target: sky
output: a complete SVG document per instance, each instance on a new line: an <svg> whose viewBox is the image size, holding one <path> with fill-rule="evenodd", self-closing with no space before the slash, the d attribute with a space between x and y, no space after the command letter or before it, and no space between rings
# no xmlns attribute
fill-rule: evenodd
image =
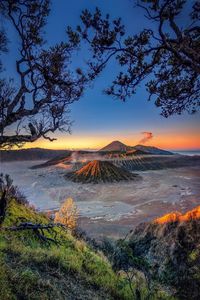
<svg viewBox="0 0 200 300"><path fill-rule="evenodd" d="M113 61L95 81L92 87L87 89L79 101L71 104L71 120L73 120L72 130L72 134L56 132L53 136L58 139L52 143L47 140L41 139L31 144L26 144L25 148L34 147L57 149L99 149L114 140L119 140L124 143L130 145L138 144L143 137L142 132L151 132L153 137L146 142L146 145L151 145L162 148L172 150L183 150L200 149L200 114L190 115L185 113L180 116L173 116L166 119L160 115L160 109L156 107L152 101L147 101L148 95L143 84L138 88L137 93L124 103L114 99L104 94L102 90L112 82L113 76L119 70L117 65ZM103 13L109 13L112 18L121 17L128 34L133 34L138 32L145 27L149 27L149 22L144 17L142 10L134 7L134 1L126 0L75 0L71 1L61 0L52 0L51 11L47 24L45 37L49 44L53 44L62 40L66 40L66 34L65 32L67 25L74 27L80 23L80 15L82 10L86 8L90 10L94 11L95 7L99 7ZM15 75L14 62L13 58L16 56L16 52L18 40L15 32L8 28L11 42L16 47L11 47L6 61L7 69L7 74L11 73ZM76 64L82 63L85 58L84 54L77 53L75 58ZM152 28L156 28L154 24L151 24Z"/></svg>

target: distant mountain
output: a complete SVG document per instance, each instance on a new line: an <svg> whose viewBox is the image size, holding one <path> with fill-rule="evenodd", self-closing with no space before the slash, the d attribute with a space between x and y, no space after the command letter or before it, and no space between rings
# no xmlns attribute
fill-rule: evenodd
<svg viewBox="0 0 200 300"><path fill-rule="evenodd" d="M71 156L73 152L68 150L67 149L64 153L60 153L62 154L55 156L54 154L53 158L49 159L43 163L40 163L36 165L31 166L30 168L32 169L36 169L48 167L59 164L60 163L70 163L71 161Z"/></svg>
<svg viewBox="0 0 200 300"><path fill-rule="evenodd" d="M125 157L134 156L147 154L150 154L146 152L141 150L133 149L129 151L128 150L125 154Z"/></svg>
<svg viewBox="0 0 200 300"><path fill-rule="evenodd" d="M66 164L75 163L84 163L87 161L93 160L100 157L96 152L93 152L84 150L80 150L74 151L66 150L63 154L55 156L51 159L41 164L38 164L31 167L31 169L35 169L40 168L47 167L55 165L62 163Z"/></svg>
<svg viewBox="0 0 200 300"><path fill-rule="evenodd" d="M120 152L127 152L127 155L130 155L131 152L134 155L146 154L161 155L172 155L173 153L169 151L163 150L152 146L138 145L131 147L133 146L128 146L124 144L119 141L113 141L111 143L99 150L99 152L103 151ZM135 153L134 151L135 149Z"/></svg>
<svg viewBox="0 0 200 300"><path fill-rule="evenodd" d="M106 146L99 150L100 151L122 151L120 152L131 150L131 147L124 144L119 141L114 141L112 142Z"/></svg>
<svg viewBox="0 0 200 300"><path fill-rule="evenodd" d="M83 150L76 151L62 150L55 150L39 148L35 148L15 150L0 150L0 162L18 161L35 160L53 160L48 162L46 166L53 165L57 163L62 162L66 159L69 160L69 156L72 155L71 161L76 157L87 156L91 156L91 160L93 160L97 154L101 156L106 158L107 154L111 155L110 159L114 155L122 154L126 156L147 154L162 155L171 155L174 153L154 147L141 145L137 145L133 147L126 145L119 141L114 141L109 144L100 150L96 152L87 151Z"/></svg>
<svg viewBox="0 0 200 300"><path fill-rule="evenodd" d="M53 158L59 155L63 155L67 153L69 151L65 150L54 150L39 148L30 148L30 149L10 150L0 150L0 162L18 161L35 160L48 160Z"/></svg>
<svg viewBox="0 0 200 300"><path fill-rule="evenodd" d="M151 146L139 145L137 145L133 147L133 149L143 151L144 153L156 155L173 155L173 153L169 151L164 150Z"/></svg>

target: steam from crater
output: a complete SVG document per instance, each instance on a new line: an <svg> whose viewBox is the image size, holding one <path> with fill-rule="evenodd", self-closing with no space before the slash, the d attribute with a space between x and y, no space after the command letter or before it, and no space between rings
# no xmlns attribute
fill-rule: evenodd
<svg viewBox="0 0 200 300"><path fill-rule="evenodd" d="M153 133L151 132L144 131L146 132L142 132L143 136L143 138L139 141L139 145L141 142L141 144L145 144L147 142L151 139L153 138Z"/></svg>

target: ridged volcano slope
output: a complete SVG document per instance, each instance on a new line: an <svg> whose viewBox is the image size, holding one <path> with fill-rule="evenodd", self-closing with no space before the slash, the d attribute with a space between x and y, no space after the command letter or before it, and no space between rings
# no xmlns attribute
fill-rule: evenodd
<svg viewBox="0 0 200 300"><path fill-rule="evenodd" d="M88 183L115 182L132 180L137 178L137 175L131 173L118 167L117 167L110 162L108 161L95 160L88 163L77 171L70 173L69 173L65 176L75 182Z"/></svg>

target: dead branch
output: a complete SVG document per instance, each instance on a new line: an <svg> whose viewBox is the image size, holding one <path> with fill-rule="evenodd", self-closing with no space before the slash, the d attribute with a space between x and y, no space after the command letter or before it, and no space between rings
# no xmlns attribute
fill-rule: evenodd
<svg viewBox="0 0 200 300"><path fill-rule="evenodd" d="M38 223L34 224L30 222L25 222L21 223L17 226L7 227L3 227L2 230L11 231L19 231L28 230L32 230L34 233L41 241L49 243L52 242L56 244L60 244L59 243L56 239L57 234L54 230L53 232L53 228L57 227L61 227L65 228L67 227L62 224L58 223L39 224ZM49 233L54 233L54 238L47 237L44 232L45 230Z"/></svg>

